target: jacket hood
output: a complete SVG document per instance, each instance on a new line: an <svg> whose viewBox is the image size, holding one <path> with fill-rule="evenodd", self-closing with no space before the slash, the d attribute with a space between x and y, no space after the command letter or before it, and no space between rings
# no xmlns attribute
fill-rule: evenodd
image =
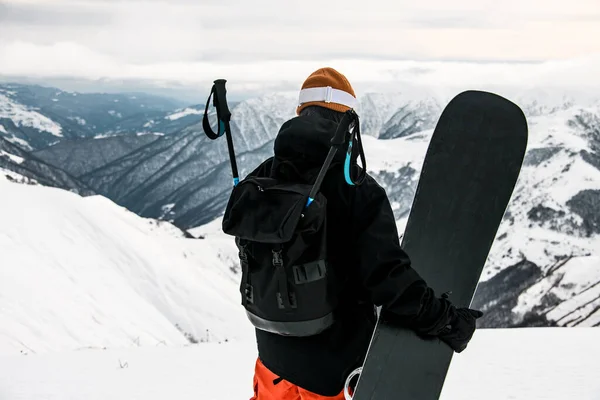
<svg viewBox="0 0 600 400"><path fill-rule="evenodd" d="M331 146L331 141L339 124L333 121L315 116L298 116L287 121L283 124L275 140L274 147L275 163L280 163L284 162L293 164L299 169L305 169L318 168L323 164ZM338 151L333 161L342 161L345 155L343 151Z"/></svg>

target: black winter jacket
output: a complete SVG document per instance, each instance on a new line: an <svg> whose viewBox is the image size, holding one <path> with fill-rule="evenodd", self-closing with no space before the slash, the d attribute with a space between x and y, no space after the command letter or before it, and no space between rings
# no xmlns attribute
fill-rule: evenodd
<svg viewBox="0 0 600 400"><path fill-rule="evenodd" d="M256 329L256 336L260 360L275 374L305 389L324 396L334 396L341 392L346 377L354 369L362 364L376 323L375 306L382 306L397 317L401 323L423 333L434 331L447 322L448 303L436 298L431 290L411 266L409 256L401 249L395 219L385 191L369 174L362 185L350 186L345 183L343 172L344 153L339 151L320 189L328 200L328 259L345 282L337 321L333 327L319 335L311 337L284 337ZM315 178L324 161L337 126L335 122L314 116L299 116L283 124L275 141L274 156L263 163L251 175L274 175L309 181Z"/></svg>

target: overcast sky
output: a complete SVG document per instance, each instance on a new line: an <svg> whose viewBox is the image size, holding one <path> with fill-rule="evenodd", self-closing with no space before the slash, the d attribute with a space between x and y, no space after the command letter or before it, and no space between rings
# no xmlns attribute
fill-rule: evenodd
<svg viewBox="0 0 600 400"><path fill-rule="evenodd" d="M260 93L275 90L295 90L311 71L326 64L338 68L358 87L365 90L387 87L392 83L466 84L477 83L531 84L545 78L548 83L570 85L600 84L600 0L366 0L362 1L318 0L157 0L135 1L100 0L0 0L0 76L95 81L97 85L117 82L153 86L203 88L215 79L225 77L241 92Z"/></svg>

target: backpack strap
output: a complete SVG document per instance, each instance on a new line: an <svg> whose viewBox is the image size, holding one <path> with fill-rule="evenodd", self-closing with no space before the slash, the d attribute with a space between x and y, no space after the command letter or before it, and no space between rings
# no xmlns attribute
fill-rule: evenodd
<svg viewBox="0 0 600 400"><path fill-rule="evenodd" d="M357 121L349 141L344 166L344 174L347 185L353 186L362 184L366 176L366 160L362 144L362 140L360 134L360 127ZM362 168L356 181L352 179L352 167L356 162L357 156L360 156ZM353 153L353 143L356 143L356 147L358 154Z"/></svg>
<svg viewBox="0 0 600 400"><path fill-rule="evenodd" d="M245 308L248 303L253 303L254 300L253 295L253 288L249 282L249 268L248 255L246 249L246 245L240 244L239 256L242 269L242 282L244 290L244 296L242 296L242 304Z"/></svg>
<svg viewBox="0 0 600 400"><path fill-rule="evenodd" d="M279 292L280 298L278 298L278 302L280 307L286 309L292 309L293 307L290 301L290 295L288 287L287 275L285 271L285 267L283 262L282 247L280 244L277 244L272 251L273 256L272 263L275 268L278 279L279 288Z"/></svg>

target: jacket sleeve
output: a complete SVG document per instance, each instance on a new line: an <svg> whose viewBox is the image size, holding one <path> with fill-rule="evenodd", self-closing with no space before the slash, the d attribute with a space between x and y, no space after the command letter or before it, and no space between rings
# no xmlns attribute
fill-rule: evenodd
<svg viewBox="0 0 600 400"><path fill-rule="evenodd" d="M437 299L433 291L411 265L410 257L401 248L395 220L392 209L384 189L371 177L367 177L363 184L355 188L354 209L355 233L357 240L358 274L373 303L383 308L403 325L423 334L435 335L448 324L451 315L451 304L445 299Z"/></svg>

